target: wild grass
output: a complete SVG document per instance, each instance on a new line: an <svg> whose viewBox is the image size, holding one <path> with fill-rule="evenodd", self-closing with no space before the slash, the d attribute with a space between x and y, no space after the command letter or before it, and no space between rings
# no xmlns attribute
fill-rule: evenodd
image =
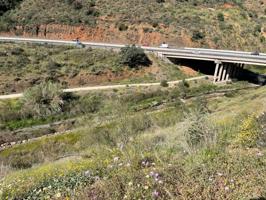
<svg viewBox="0 0 266 200"><path fill-rule="evenodd" d="M119 104L109 104L112 100L112 93L107 91L104 103L109 103L95 113L96 117L108 112L114 117L101 121L96 118L90 118L89 125L62 135L51 136L10 148L0 152L0 157L5 166L9 166L12 171L8 170L0 182L2 198L20 198L63 199L67 198L88 199L120 199L124 198L163 199L176 198L195 199L240 199L260 197L265 197L265 148L260 145L261 138L252 138L255 142L253 146L248 149L243 145L235 146L236 138L242 138L242 120L247 118L254 109L261 108L258 114L265 110L265 87L254 90L242 91L233 96L227 97L219 97L216 101L206 98L206 104L192 98L176 105L171 104L180 98L179 93L174 93L174 89L164 88L142 93L126 94L126 91L119 91L115 92ZM158 97L163 97L164 106L140 111L129 109L135 105L148 104ZM214 88L203 86L202 90L194 89L190 84L189 88L195 95L207 92L206 88ZM246 105L249 109L242 108L240 102ZM262 117L258 122L262 126L264 122ZM112 110L113 105L121 105ZM83 124L89 118L84 118ZM231 112L227 111L231 108Z"/></svg>

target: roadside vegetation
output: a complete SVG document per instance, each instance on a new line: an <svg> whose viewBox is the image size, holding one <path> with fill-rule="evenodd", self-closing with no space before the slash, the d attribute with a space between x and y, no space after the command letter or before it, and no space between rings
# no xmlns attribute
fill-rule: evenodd
<svg viewBox="0 0 266 200"><path fill-rule="evenodd" d="M145 53L144 50L139 47L137 47L134 45L130 46L127 46L121 49L121 63L126 65L132 68L137 68L140 66L147 66L151 65L151 62Z"/></svg>
<svg viewBox="0 0 266 200"><path fill-rule="evenodd" d="M113 51L87 48L78 48L71 46L55 46L45 45L27 44L1 43L0 48L0 94L7 94L21 92L27 88L45 81L52 81L61 84L63 88L70 87L79 87L83 85L101 85L120 83L159 82L163 79L172 80L182 79L189 76L181 71L177 65L164 63L154 55L147 55L139 49L135 47L130 47L121 53Z"/></svg>
<svg viewBox="0 0 266 200"><path fill-rule="evenodd" d="M265 133L266 122L265 87L251 88L246 82L223 86L214 86L206 80L189 82L184 81L172 88L161 86L151 88L125 89L101 92L93 92L71 95L67 100L61 99L60 109L55 109L56 113L50 112L54 105L50 100L33 101L37 97L42 97L36 91L36 87L43 90L60 91L56 84L49 82L36 86L28 91L30 95L20 100L2 101L0 105L8 105L11 112L24 115L24 106L28 106L25 100L32 101L32 107L39 104L46 112L32 112L30 118L34 119L47 118L51 115L71 115L78 118L78 122L68 132L39 138L25 143L15 145L0 152L0 161L2 165L0 173L0 194L3 199L103 199L131 199L135 198L150 199L188 198L211 199L247 199L265 197L266 137ZM4 111L1 116L2 120L10 121L8 113ZM62 94L54 92L49 99L58 99ZM68 109L62 109L62 105Z"/></svg>

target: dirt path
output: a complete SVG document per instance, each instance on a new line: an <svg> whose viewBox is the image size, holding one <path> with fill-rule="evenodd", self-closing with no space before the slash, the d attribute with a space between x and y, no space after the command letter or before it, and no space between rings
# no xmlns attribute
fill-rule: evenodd
<svg viewBox="0 0 266 200"><path fill-rule="evenodd" d="M123 84L117 85L99 86L93 86L77 88L65 89L62 91L67 92L75 92L86 91L103 90L118 89L123 88L138 87L142 87L159 86L160 84L160 82L155 82L157 83L149 83L131 84ZM2 95L0 96L0 100L9 99L21 98L23 95L23 93L17 93L19 94ZM207 79L207 78L211 79L213 77L211 76L207 76L208 75L204 76L196 77L186 79L186 81L190 81L203 79ZM183 80L179 80L175 81L172 81L168 82L170 88L181 82Z"/></svg>
<svg viewBox="0 0 266 200"><path fill-rule="evenodd" d="M34 138L31 138L24 140L9 142L5 143L0 145L0 152L6 149L13 147L17 145L23 144L38 140L43 138L47 138L47 137L59 135L69 133L79 129L81 128L76 128L74 129L70 129L49 134ZM242 88L232 89L228 89L217 91L209 92L199 95L201 96L205 96L208 98L214 98L223 96L228 92L243 90L245 90L254 88L258 88L261 86L254 85L253 86ZM38 126L22 129L20 130L29 130L34 129L36 130L41 127L50 127L51 125L51 124L48 124L44 125L36 125ZM188 100L192 100L196 98L196 96L189 96L185 99L183 99L185 103ZM163 110L154 110L149 112L150 114L153 113L161 112ZM72 119L70 120L65 120L68 121L73 121L76 119ZM56 122L52 124L55 124L62 123L60 122ZM266 129L266 125L262 128ZM18 130L14 131L17 132Z"/></svg>

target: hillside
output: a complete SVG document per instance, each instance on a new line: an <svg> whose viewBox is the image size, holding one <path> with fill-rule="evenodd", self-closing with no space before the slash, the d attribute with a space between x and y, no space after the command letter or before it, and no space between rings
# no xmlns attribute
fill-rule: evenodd
<svg viewBox="0 0 266 200"><path fill-rule="evenodd" d="M242 80L249 76L259 81L264 81L266 70L264 66L245 66L245 70L232 69L224 59L224 67L217 71L219 76L228 77L229 72L240 75L227 82L219 82L214 84L212 76L202 76L201 67L207 70L212 66L205 62L193 61L172 63L166 58L160 58L159 53L147 53L136 45L127 45L120 49L96 48L78 44L53 45L22 42L0 42L0 200L180 200L266 200L266 87ZM173 47L193 46L252 51L257 50L266 52L266 0L52 0L0 0L0 36L17 36L72 40L79 37L81 41L139 44L150 46L167 42ZM264 57L257 54L252 56L263 62ZM191 54L206 54L194 49ZM85 86L95 86L89 91ZM23 93L14 98L13 93ZM64 90L79 87L79 90ZM246 53L235 58L246 57ZM106 86L103 90L99 90L99 86ZM136 83L156 83L157 84L137 84Z"/></svg>
<svg viewBox="0 0 266 200"><path fill-rule="evenodd" d="M266 196L266 151L265 147L266 141L265 131L266 125L265 116L266 104L265 87L252 88L246 83L240 83L224 86L216 86L209 84L207 80L202 82L184 82L173 88L153 87L134 90L129 88L113 91L81 93L73 97L69 96L64 101L62 110L53 109L48 112L37 112L43 107L36 107L33 100L34 92L27 93L26 100L16 100L0 101L0 107L2 124L1 133L1 140L17 141L17 144L0 151L0 199L134 199L259 199ZM51 116L53 120L60 119L73 119L76 121L66 133L61 127L60 132L41 137L46 134L37 129L23 132L20 127L27 126L27 122L40 122L43 118L47 123ZM58 107L56 97L51 109ZM45 86L36 86L37 91ZM13 134L8 134L10 130L14 130ZM55 88L50 84L48 88Z"/></svg>
<svg viewBox="0 0 266 200"><path fill-rule="evenodd" d="M24 44L0 43L0 94L6 94L22 92L27 88L39 83L50 80L61 84L68 88L98 85L107 85L121 83L126 84L130 83L151 82L159 82L163 80L179 80L191 76L195 76L199 73L193 71L187 74L183 73L182 67L169 63L164 62L152 54L148 55L152 65L146 67L132 68L125 65L120 62L121 56L120 52L98 49L84 48L80 48L73 46L58 46L46 45Z"/></svg>
<svg viewBox="0 0 266 200"><path fill-rule="evenodd" d="M136 43L148 45L157 45L164 41L169 43L174 46L193 46L248 50L258 49L265 52L266 36L266 15L265 6L266 2L263 0L254 1L248 0L230 0L223 3L217 0L206 1L204 0L191 0L187 1L169 0L107 0L93 0L89 1L81 0L70 0L66 1L60 0L50 1L21 0L11 5L7 4L2 15L0 25L1 35L9 34L55 38L73 39L79 36L82 40L111 42L122 43ZM10 1L4 0L5 3Z"/></svg>

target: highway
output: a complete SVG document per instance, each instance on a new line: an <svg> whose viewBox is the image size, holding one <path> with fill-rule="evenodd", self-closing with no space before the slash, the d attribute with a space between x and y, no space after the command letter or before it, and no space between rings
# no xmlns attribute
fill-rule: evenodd
<svg viewBox="0 0 266 200"><path fill-rule="evenodd" d="M144 46L140 47L147 52L151 52L156 53L161 56L166 58L187 59L197 60L212 61L218 61L226 63L233 63L246 64L253 65L266 66L266 53L260 53L260 55L251 55L251 52L238 51L226 50L208 49L196 48L179 48L177 49L169 48L152 47ZM24 42L45 44L64 45L76 45L76 41L57 40L41 39L31 38L9 37L0 37L0 41L9 42ZM89 47L96 48L121 49L127 45L119 44L98 43L90 42L85 42L81 41L84 45Z"/></svg>

